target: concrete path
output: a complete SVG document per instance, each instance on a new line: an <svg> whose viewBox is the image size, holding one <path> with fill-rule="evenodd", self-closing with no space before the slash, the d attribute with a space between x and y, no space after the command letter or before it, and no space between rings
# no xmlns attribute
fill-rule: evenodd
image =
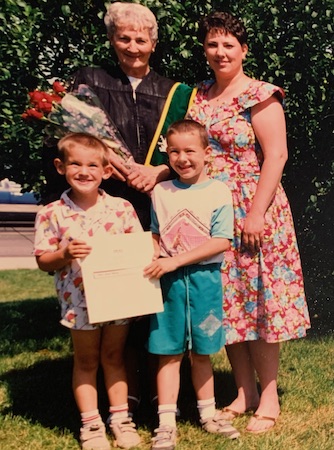
<svg viewBox="0 0 334 450"><path fill-rule="evenodd" d="M17 227L0 227L0 270L19 269L36 269L37 266L34 255L32 257L34 233L33 228L23 227L25 228Z"/></svg>
<svg viewBox="0 0 334 450"><path fill-rule="evenodd" d="M33 217L38 208L34 205L12 205L0 204L0 270L25 269L37 269L35 258L32 254L33 249L34 233L33 225L34 225ZM12 219L17 213L17 221Z"/></svg>

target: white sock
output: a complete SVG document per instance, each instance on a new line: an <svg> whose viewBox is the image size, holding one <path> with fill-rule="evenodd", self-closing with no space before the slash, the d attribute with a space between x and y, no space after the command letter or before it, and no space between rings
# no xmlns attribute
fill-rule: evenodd
<svg viewBox="0 0 334 450"><path fill-rule="evenodd" d="M100 415L98 409L87 412L85 412L81 413L81 419L82 425L84 428L88 428L92 425L98 424L102 424L102 420Z"/></svg>
<svg viewBox="0 0 334 450"><path fill-rule="evenodd" d="M123 419L128 417L128 403L125 403L125 404L114 406L110 406L109 409L111 416L110 418L111 422L117 421L121 421Z"/></svg>
<svg viewBox="0 0 334 450"><path fill-rule="evenodd" d="M204 400L198 400L197 403L197 407L199 412L200 418L203 421L208 419L214 417L214 416L216 412L215 403L215 399L213 396L212 398Z"/></svg>
<svg viewBox="0 0 334 450"><path fill-rule="evenodd" d="M176 428L176 417L177 405L175 404L164 404L158 406L159 424L159 426L167 425Z"/></svg>

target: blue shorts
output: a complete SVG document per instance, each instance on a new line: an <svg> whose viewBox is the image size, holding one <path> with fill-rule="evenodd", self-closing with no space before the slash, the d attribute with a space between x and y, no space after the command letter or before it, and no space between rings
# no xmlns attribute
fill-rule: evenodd
<svg viewBox="0 0 334 450"><path fill-rule="evenodd" d="M166 355L182 354L188 349L198 354L206 355L218 352L225 343L225 335L222 325L223 312L222 303L222 284L220 268L220 264L215 263L204 265L190 265L164 275L160 280L164 302L164 311L151 316L148 346L148 351L153 354Z"/></svg>

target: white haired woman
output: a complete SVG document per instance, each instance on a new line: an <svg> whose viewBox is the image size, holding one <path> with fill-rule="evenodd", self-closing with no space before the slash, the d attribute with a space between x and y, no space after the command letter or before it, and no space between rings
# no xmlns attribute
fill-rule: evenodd
<svg viewBox="0 0 334 450"><path fill-rule="evenodd" d="M185 116L193 89L188 86L163 77L150 68L149 62L151 54L155 51L158 37L158 28L155 16L147 7L136 3L117 2L107 5L107 12L104 19L108 37L117 57L118 66L105 70L101 68L82 68L75 74L74 89L81 83L87 84L95 91L114 122L134 159L130 171L114 157L110 160L114 168L113 178L105 188L111 194L126 198L133 204L145 230L150 228L150 199L148 194L156 184L170 176L170 171L165 154L156 150L158 139L170 123ZM166 121L160 121L164 108L168 110ZM174 110L178 104L178 111Z"/></svg>

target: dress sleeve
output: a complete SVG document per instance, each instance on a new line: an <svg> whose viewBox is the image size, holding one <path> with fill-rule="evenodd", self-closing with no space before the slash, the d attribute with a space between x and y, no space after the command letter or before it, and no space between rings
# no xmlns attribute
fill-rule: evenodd
<svg viewBox="0 0 334 450"><path fill-rule="evenodd" d="M250 85L246 92L238 97L238 106L241 110L245 110L250 108L257 104L261 103L265 101L269 98L274 95L282 104L285 97L284 89L269 83L263 81L253 80Z"/></svg>

